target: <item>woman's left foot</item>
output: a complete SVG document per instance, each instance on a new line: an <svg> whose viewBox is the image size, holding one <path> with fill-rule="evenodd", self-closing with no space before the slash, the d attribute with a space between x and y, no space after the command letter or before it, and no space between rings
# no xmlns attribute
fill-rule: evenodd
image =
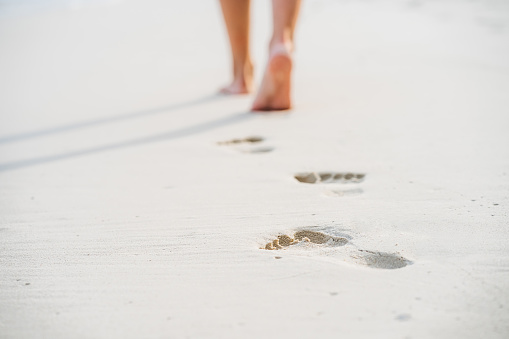
<svg viewBox="0 0 509 339"><path fill-rule="evenodd" d="M234 69L234 78L231 84L221 89L220 88L220 93L228 95L247 94L252 91L253 73L253 68L252 64L249 60L241 66Z"/></svg>

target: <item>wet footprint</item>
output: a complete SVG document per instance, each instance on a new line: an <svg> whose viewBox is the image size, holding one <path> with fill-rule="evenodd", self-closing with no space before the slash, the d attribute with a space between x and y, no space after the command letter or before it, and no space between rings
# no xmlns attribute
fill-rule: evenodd
<svg viewBox="0 0 509 339"><path fill-rule="evenodd" d="M363 250L359 250L357 255L351 256L355 259L360 260L360 263L372 268L389 269L395 269L404 267L413 263L409 260L396 253L379 252L373 251Z"/></svg>
<svg viewBox="0 0 509 339"><path fill-rule="evenodd" d="M302 172L304 173L299 173L293 176L296 180L302 183L316 184L321 183L359 183L363 181L366 175L362 173L340 172Z"/></svg>
<svg viewBox="0 0 509 339"><path fill-rule="evenodd" d="M238 139L233 139L216 143L219 145L234 146L239 152L246 153L266 153L270 152L274 150L274 148L270 146L264 146L258 145L264 141L264 138L259 136L251 136L246 138Z"/></svg>
<svg viewBox="0 0 509 339"><path fill-rule="evenodd" d="M305 230L301 230L296 232L293 237L286 235L280 235L275 239L265 245L264 249L269 250L277 250L304 242L312 243L317 244L324 244L328 246L342 246L349 242L346 238L340 237L331 236L321 232L315 231Z"/></svg>

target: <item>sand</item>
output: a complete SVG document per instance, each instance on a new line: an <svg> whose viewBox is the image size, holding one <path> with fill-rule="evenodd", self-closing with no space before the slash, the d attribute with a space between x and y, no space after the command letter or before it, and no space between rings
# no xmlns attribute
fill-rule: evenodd
<svg viewBox="0 0 509 339"><path fill-rule="evenodd" d="M307 0L299 22L294 81L295 110L288 114L252 114L247 111L254 96L220 97L215 92L229 80L229 50L216 2L144 0L59 6L33 11L13 11L0 16L0 338L507 338L509 334L509 132L509 9L505 1L351 1ZM263 71L270 28L269 1L254 1L253 49L258 82Z"/></svg>

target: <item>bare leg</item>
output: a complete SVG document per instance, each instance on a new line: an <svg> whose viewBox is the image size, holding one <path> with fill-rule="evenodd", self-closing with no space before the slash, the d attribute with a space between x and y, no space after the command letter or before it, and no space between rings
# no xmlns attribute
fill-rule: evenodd
<svg viewBox="0 0 509 339"><path fill-rule="evenodd" d="M221 90L222 93L229 94L241 94L250 92L252 88L252 78L253 68L250 56L249 45L249 28L250 0L220 0L222 10L229 38L231 49L233 64L233 80L231 84Z"/></svg>
<svg viewBox="0 0 509 339"><path fill-rule="evenodd" d="M293 38L296 23L301 2L301 0L273 0L273 34L269 48L269 58L264 77L259 91L251 110L260 111L284 110L291 108L291 100L290 93L292 64Z"/></svg>

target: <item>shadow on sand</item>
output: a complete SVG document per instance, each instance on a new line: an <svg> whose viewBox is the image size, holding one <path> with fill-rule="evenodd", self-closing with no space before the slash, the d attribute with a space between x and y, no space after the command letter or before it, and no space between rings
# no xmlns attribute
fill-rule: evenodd
<svg viewBox="0 0 509 339"><path fill-rule="evenodd" d="M166 113L180 109L197 105L216 100L222 97L220 94L212 94L202 98L190 100L188 101L166 106L140 111L123 114L95 120L84 121L76 123L58 126L46 129L23 133L4 137L0 137L0 144L5 144L39 137L82 129L95 127L101 125L114 123L159 114Z"/></svg>
<svg viewBox="0 0 509 339"><path fill-rule="evenodd" d="M165 141L181 138L205 132L220 127L239 122L254 116L249 112L243 112L234 114L215 120L197 124L187 127L150 136L117 142L95 147L78 150L49 156L38 157L7 163L0 163L0 172L8 171L61 160L108 151L127 148L156 142ZM12 136L8 138L2 138L0 142L12 142L17 140L28 139L46 135L65 132L78 129L91 127L103 124L147 116L198 104L210 101L219 96L211 96L202 99L160 108L137 112L119 116L92 121L57 127L50 129Z"/></svg>

